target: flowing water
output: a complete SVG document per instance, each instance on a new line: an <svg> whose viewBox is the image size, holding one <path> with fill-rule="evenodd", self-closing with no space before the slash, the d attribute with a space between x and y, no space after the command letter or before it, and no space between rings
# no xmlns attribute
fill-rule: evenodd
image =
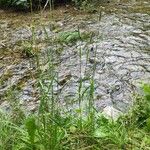
<svg viewBox="0 0 150 150"><path fill-rule="evenodd" d="M103 4L99 11L93 14L82 13L72 8L59 8L51 12L38 13L29 14L9 12L1 10L0 15L0 78L0 106L2 109L9 110L10 106L9 102L12 97L8 99L12 92L16 95L20 105L26 108L26 110L33 111L37 108L39 96L36 86L37 79L36 81L37 72L34 57L28 57L25 55L23 50L25 46L29 45L29 42L23 42L35 39L36 37L36 45L40 51L40 56L39 61L46 64L42 67L43 71L47 67L46 60L48 59L47 55L47 51L51 49L56 50L62 50L61 54L55 58L55 61L59 79L59 83L56 87L54 83L54 94L59 95L59 103L62 105L71 104L72 108L76 107L76 103L75 101L78 97L77 90L78 92L80 82L82 79L82 88L87 89L90 85L89 78L94 77L94 89L95 87L94 99L97 110L101 110L107 106L112 106L121 111L126 111L128 107L132 105L132 97L134 92L139 92L137 86L141 81L150 82L150 4L149 0L133 0L129 2L124 0L125 1L117 1ZM51 39L58 35L62 32L66 31L73 32L79 29L82 32L92 33L92 37L91 42L83 41L78 41L74 44L64 44L64 45L51 42ZM45 40L45 36L47 36L47 40ZM33 34L33 28L34 30L34 37ZM44 42L48 40L50 42ZM79 54L81 50L81 56ZM49 82L48 80L44 82Z"/></svg>

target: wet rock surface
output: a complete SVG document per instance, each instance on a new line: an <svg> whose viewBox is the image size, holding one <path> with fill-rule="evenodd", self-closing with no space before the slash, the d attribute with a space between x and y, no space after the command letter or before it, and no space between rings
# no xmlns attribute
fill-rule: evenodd
<svg viewBox="0 0 150 150"><path fill-rule="evenodd" d="M126 3L116 7L115 11L109 12L103 12L101 20L98 20L99 14L78 15L74 16L71 14L67 14L54 23L45 22L44 28L40 26L35 26L34 33L37 41L37 45L40 50L40 62L42 71L45 72L49 69L49 65L47 64L48 58L48 52L52 49L56 51L52 54L56 67L56 71L58 75L58 82L54 84L54 94L59 97L59 102L63 107L71 103L71 109L77 108L79 86L82 81L82 92L91 86L90 79L94 78L94 102L97 110L101 110L105 108L112 108L119 112L125 112L132 103L132 94L137 91L136 84L143 80L147 82L150 80L150 28L149 29L150 20L149 11L137 11L138 9L130 11L130 8L139 6L138 0L136 3ZM5 96L9 89L19 91L17 98L22 106L29 111L35 111L39 103L39 89L36 87L37 83L36 73L38 69L36 65L35 58L26 58L22 57L21 48L20 41L32 40L33 27L16 27L13 29L9 26L10 20L8 22L7 18L0 20L0 31L2 36L0 44L0 74L1 78L0 83L0 108L7 110L10 104L6 103L7 97ZM61 44L53 42L53 38L57 37L62 31L77 31L78 27L81 32L85 31L91 33L91 41L87 40L83 41L78 40L75 44ZM83 105L87 105L87 99L83 96ZM147 9L146 3L150 3L147 1L143 2L143 7ZM50 83L50 79L45 79L45 83ZM104 9L114 6L112 3Z"/></svg>

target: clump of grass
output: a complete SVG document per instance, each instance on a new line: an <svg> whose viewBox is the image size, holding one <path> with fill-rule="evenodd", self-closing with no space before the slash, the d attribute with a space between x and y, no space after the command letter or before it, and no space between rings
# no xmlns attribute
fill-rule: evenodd
<svg viewBox="0 0 150 150"><path fill-rule="evenodd" d="M130 122L128 121L135 123L132 125L134 125L147 130L150 131L149 121L150 119L150 85L148 84L143 84L142 86L143 92L143 96L137 96L134 106L132 110L127 117L128 119L127 123L128 122Z"/></svg>
<svg viewBox="0 0 150 150"><path fill-rule="evenodd" d="M64 44L62 43L67 44L75 44L77 41L82 40L82 41L86 40L90 38L91 33L86 32L80 33L80 31L69 31L65 32L61 32L55 40L56 42L60 43Z"/></svg>
<svg viewBox="0 0 150 150"><path fill-rule="evenodd" d="M27 41L24 41L22 44L23 48L22 53L25 54L25 55L27 58L34 57L35 53L33 47L31 43Z"/></svg>

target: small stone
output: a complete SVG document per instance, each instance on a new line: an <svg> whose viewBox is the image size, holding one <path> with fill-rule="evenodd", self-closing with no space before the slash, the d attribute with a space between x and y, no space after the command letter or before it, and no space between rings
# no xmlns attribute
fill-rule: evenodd
<svg viewBox="0 0 150 150"><path fill-rule="evenodd" d="M115 121L122 115L122 112L116 109L112 106L106 106L103 110L102 115L103 113L104 117L108 118L106 119L111 119Z"/></svg>
<svg viewBox="0 0 150 150"><path fill-rule="evenodd" d="M58 26L63 27L64 26L63 22L59 21L58 23L57 21Z"/></svg>

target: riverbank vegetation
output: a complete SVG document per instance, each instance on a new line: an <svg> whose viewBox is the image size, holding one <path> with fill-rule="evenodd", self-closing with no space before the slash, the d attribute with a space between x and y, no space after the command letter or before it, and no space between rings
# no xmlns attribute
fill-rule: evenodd
<svg viewBox="0 0 150 150"><path fill-rule="evenodd" d="M89 105L86 111L81 107L80 102L80 98L78 99L79 107L75 109L72 113L68 111L64 111L62 107L59 107L54 95L49 96L47 95L48 91L47 91L45 86L42 82L42 79L40 79L39 84L41 92L40 99L40 103L37 114L26 115L16 104L13 104L13 109L11 114L5 114L2 112L0 112L0 149L3 150L69 150L76 150L74 149L83 150L109 150L124 149L128 150L133 149L143 149L145 150L150 148L150 85L144 84L142 88L144 92L143 96L139 95L135 96L135 103L129 112L119 117L116 122L112 118L106 119L100 112L96 112L92 104L93 94L93 82L91 79L91 85L89 91L89 96L86 98L89 99ZM51 83L48 90L52 92L52 83ZM10 98L14 98L13 94ZM52 81L54 83L54 76Z"/></svg>
<svg viewBox="0 0 150 150"><path fill-rule="evenodd" d="M0 7L3 8L11 8L15 10L28 10L28 11L32 9L38 9L38 10L42 9L43 6L45 10L46 7L52 7L64 4L71 4L77 7L78 8L90 10L94 9L94 6L95 8L98 2L100 3L99 1L95 0L1 0L0 3Z"/></svg>
<svg viewBox="0 0 150 150"><path fill-rule="evenodd" d="M39 8L40 6L49 5L47 6L52 5L55 3L56 4L58 3L67 3L67 0L66 1L66 2L65 1L55 0L1 0L0 2L0 6L3 7L10 7L20 9L29 9L30 7ZM76 4L79 4L79 1L75 1Z"/></svg>

